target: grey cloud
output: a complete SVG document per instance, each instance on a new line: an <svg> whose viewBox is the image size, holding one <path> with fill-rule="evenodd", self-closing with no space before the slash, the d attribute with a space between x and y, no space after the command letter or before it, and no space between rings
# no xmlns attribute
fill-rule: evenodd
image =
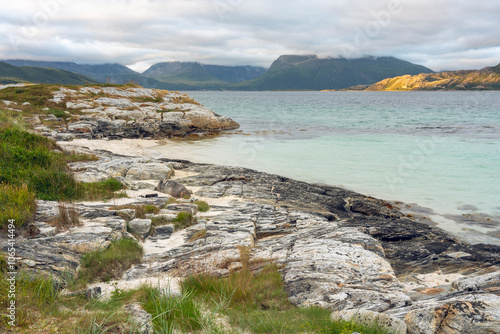
<svg viewBox="0 0 500 334"><path fill-rule="evenodd" d="M336 56L390 55L425 65L437 70L444 69L478 68L500 63L500 39L496 33L500 8L493 1L481 0L472 1L432 0L411 1L405 0L340 0L335 2L324 0L277 0L273 1L253 0L133 0L86 1L66 0L42 0L38 2L20 0L5 5L0 16L0 29L5 32L0 37L0 58L25 58L45 60L75 61L81 63L118 62L144 69L155 62L174 60L199 61L220 64L239 65L246 64L267 66L281 54L302 53Z"/></svg>

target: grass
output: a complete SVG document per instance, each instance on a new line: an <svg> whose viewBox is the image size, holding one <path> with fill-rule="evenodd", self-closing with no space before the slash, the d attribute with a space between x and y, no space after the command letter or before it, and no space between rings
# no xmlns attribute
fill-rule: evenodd
<svg viewBox="0 0 500 334"><path fill-rule="evenodd" d="M193 242L197 240L205 238L207 236L207 232L206 228L195 233L189 240L189 242Z"/></svg>
<svg viewBox="0 0 500 334"><path fill-rule="evenodd" d="M0 214L0 227L4 226L6 219L16 219L17 226L21 226L32 217L34 207L34 199L60 201L85 200L104 200L124 195L114 193L123 188L119 181L112 179L94 183L77 183L67 165L69 162L95 160L96 156L71 153L63 153L53 140L28 132L22 125L22 120L16 116L12 112L0 110L0 170L0 200L3 205Z"/></svg>
<svg viewBox="0 0 500 334"><path fill-rule="evenodd" d="M182 283L182 290L184 295L193 297L210 308L216 308L223 314L229 318L230 325L251 333L314 333L337 334L349 334L356 332L367 334L385 334L386 332L375 326L365 326L343 321L330 321L331 310L315 307L297 308L288 301L286 293L278 266L272 264L267 266L258 273L254 273L248 269L249 263L249 254L244 250L240 249L240 259L243 265L242 270L230 273L228 277L222 278L216 277L207 273L189 276Z"/></svg>
<svg viewBox="0 0 500 334"><path fill-rule="evenodd" d="M195 225L197 222L196 218L189 212L179 212L176 218L172 221L174 224L174 230L177 231L187 227Z"/></svg>
<svg viewBox="0 0 500 334"><path fill-rule="evenodd" d="M69 228L81 225L79 214L75 206L71 204L68 204L64 202L59 202L58 207L58 214L55 219L50 223L54 226L60 231L62 230L66 230Z"/></svg>
<svg viewBox="0 0 500 334"><path fill-rule="evenodd" d="M209 211L210 207L209 204L203 201L195 201L194 204L196 204L198 207L198 211L202 212L206 212Z"/></svg>
<svg viewBox="0 0 500 334"><path fill-rule="evenodd" d="M107 281L120 278L122 273L131 267L131 265L139 263L143 253L142 246L138 244L135 240L127 239L121 239L117 241L113 241L109 247L104 249L99 249L86 254L82 257L80 270L77 275L77 285L85 285L98 280Z"/></svg>
<svg viewBox="0 0 500 334"><path fill-rule="evenodd" d="M12 219L15 220L15 226L19 227L32 219L36 209L35 194L31 191L30 191L26 185L16 186L5 184L0 184L0 202L1 206L0 215L0 228L4 228L8 225L8 221Z"/></svg>
<svg viewBox="0 0 500 334"><path fill-rule="evenodd" d="M87 183L79 183L77 186L77 191L73 198L75 199L95 201L96 200L108 200L114 198L126 197L127 195L123 193L115 193L120 190L124 188L121 182L115 179L108 179L99 182Z"/></svg>
<svg viewBox="0 0 500 334"><path fill-rule="evenodd" d="M20 271L16 278L16 316L15 327L9 325L10 319L6 317L5 311L0 313L0 333L7 333L130 333L137 333L135 324L130 323L128 315L124 311L123 306L133 302L146 302L148 288L142 287L127 291L118 290L109 300L105 301L94 299L89 300L82 296L61 295L62 283L47 276L36 275ZM0 309L5 310L9 302L8 293L10 286L6 274L0 272L1 277L0 284Z"/></svg>

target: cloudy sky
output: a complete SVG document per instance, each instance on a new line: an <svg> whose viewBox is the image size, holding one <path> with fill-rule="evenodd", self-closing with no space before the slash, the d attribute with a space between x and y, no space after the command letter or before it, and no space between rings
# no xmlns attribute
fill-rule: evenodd
<svg viewBox="0 0 500 334"><path fill-rule="evenodd" d="M248 0L7 0L3 0L0 15L0 59L24 59L89 63L117 62L142 72L152 64L163 61L197 61L210 64L268 66L281 54L316 54L323 57L393 56L429 67L434 70L457 69L475 69L498 64L500 60L500 36L498 28L500 9L497 1L486 0Z"/></svg>

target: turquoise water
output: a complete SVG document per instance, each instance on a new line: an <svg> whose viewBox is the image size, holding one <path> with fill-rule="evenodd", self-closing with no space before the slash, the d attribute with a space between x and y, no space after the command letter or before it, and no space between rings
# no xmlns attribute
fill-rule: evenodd
<svg viewBox="0 0 500 334"><path fill-rule="evenodd" d="M217 138L179 144L181 155L194 161L243 166L286 176L305 181L337 185L363 193L388 200L397 200L432 209L432 217L443 227L462 235L469 235L468 240L474 242L490 241L486 234L500 233L500 226L490 220L488 224L462 225L455 220L449 220L450 215L487 214L498 219L500 212L500 92L188 92L190 96L220 114L231 117L241 125L240 130ZM176 153L167 146L157 148L166 157Z"/></svg>

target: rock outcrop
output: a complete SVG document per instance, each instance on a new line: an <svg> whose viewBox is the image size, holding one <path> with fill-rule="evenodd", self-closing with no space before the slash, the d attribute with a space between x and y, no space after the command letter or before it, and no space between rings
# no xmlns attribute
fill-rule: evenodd
<svg viewBox="0 0 500 334"><path fill-rule="evenodd" d="M193 192L192 199L178 199L177 203L167 204L171 197L158 188L153 197L121 199L123 205L155 205L162 210L146 217L148 228L152 220L167 220L165 224L146 231L146 227L136 232L146 238L143 243L145 255L141 263L124 272L123 280L133 281L155 277L160 281L205 271L223 276L246 265L255 271L272 262L279 265L289 300L297 306L318 305L339 313L341 317L363 310L387 315L384 321L393 317L406 322L408 333L457 333L471 331L481 333L500 329L499 319L498 274L500 270L500 247L489 245L470 245L435 227L412 220L386 202L337 187L309 184L278 176L243 168L127 157L96 150L99 161L70 164L79 180L92 180L113 177L123 181L131 195L136 194L141 182L156 184L167 175ZM134 225L135 211L110 203L76 203L83 225L62 233L50 229L50 222L56 212L57 203L40 201L35 225L45 232L18 243L19 263L30 266L32 270L46 271L59 275L68 270L75 270L83 252L96 247L104 247L113 238L130 237L125 224ZM197 220L188 228L176 232L168 221L182 211L190 211ZM207 213L197 212L193 203L197 198L208 202L212 208ZM448 280L430 284L428 278L444 276ZM249 256L245 261L241 254L247 249ZM183 169L171 173L169 169Z"/></svg>
<svg viewBox="0 0 500 334"><path fill-rule="evenodd" d="M117 139L124 138L160 138L181 137L193 134L217 133L223 130L237 129L240 125L229 118L217 114L183 94L161 90L125 87L84 87L76 89L62 87L57 91L53 91L53 98L49 100L50 106L56 108L65 114L62 119L59 112L56 116L51 114L35 115L29 120L35 131L45 136L60 140L70 140L76 138L98 139L103 138ZM15 110L21 109L21 104L17 102L7 101L3 103Z"/></svg>

